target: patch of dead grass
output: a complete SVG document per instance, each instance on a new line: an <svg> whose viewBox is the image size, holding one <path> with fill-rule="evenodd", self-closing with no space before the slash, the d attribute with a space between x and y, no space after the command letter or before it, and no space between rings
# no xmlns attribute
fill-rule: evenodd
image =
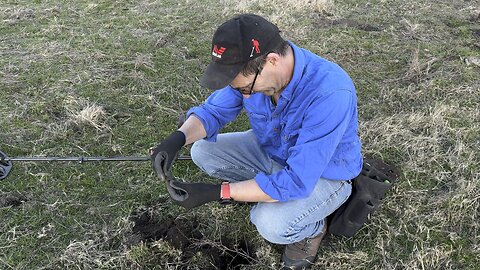
<svg viewBox="0 0 480 270"><path fill-rule="evenodd" d="M452 265L452 259L450 256L453 251L453 247L443 245L431 247L425 247L420 244L420 246L415 246L411 255L412 257L408 262L408 263L403 265L404 269L451 269Z"/></svg>
<svg viewBox="0 0 480 270"><path fill-rule="evenodd" d="M417 79L417 80L425 78L428 76L432 68L432 65L436 63L439 59L435 57L431 57L430 59L421 61L419 54L419 49L417 48L412 55L411 60L408 66L408 69L404 78L404 80L408 80Z"/></svg>
<svg viewBox="0 0 480 270"><path fill-rule="evenodd" d="M107 125L105 121L107 116L105 109L101 106L89 101L69 96L65 101L65 105L64 105L69 121L79 126L85 126L83 125L91 126L100 131L111 130L111 128Z"/></svg>
<svg viewBox="0 0 480 270"><path fill-rule="evenodd" d="M152 59L152 55L150 54L143 54L137 53L133 62L134 62L135 69L140 69L142 68L147 69L151 71L156 72Z"/></svg>
<svg viewBox="0 0 480 270"><path fill-rule="evenodd" d="M452 103L437 102L433 107L420 111L405 112L389 116L378 116L373 120L360 122L363 138L367 138L364 142L364 148L367 153L379 155L388 148L395 148L406 155L402 157L403 161L402 167L406 173L401 189L397 189L398 197L393 195L392 200L401 204L388 203L384 206L402 215L399 226L393 229L404 233L409 240L416 244L410 258L402 263L405 268L410 269L449 268L452 262L449 256L452 252L451 247L445 246L440 247L429 244L421 245L426 234L429 241L429 234L450 234L465 235L478 229L478 209L480 209L480 174L474 170L479 164L477 152L480 142L474 143L464 135L480 128L475 119L480 119L480 110L474 110ZM468 125L460 125L456 122L462 119L473 122ZM394 241L392 234L384 234L386 241ZM419 190L418 185L426 186Z"/></svg>
<svg viewBox="0 0 480 270"><path fill-rule="evenodd" d="M328 15L333 15L335 12L335 4L333 0L298 0L300 1L290 0L285 1L279 0L256 0L252 1L244 0L239 1L229 0L222 0L220 5L224 7L223 14L226 18L243 13L252 13L265 16L272 22L278 26L285 36L287 38L300 39L306 36L307 32L315 26L311 25L302 25L302 21L307 18L312 14L321 13ZM264 10L269 10L272 12L264 13ZM295 28L295 32L291 30Z"/></svg>
<svg viewBox="0 0 480 270"><path fill-rule="evenodd" d="M303 11L308 10L312 12L322 12L333 13L335 6L333 0L266 0L258 0L250 1L244 0L236 1L228 0L224 0L220 1L225 5L223 6L230 8L230 12L247 13L251 13L255 10L257 6L264 7L271 7L275 8L276 13L280 11L286 13L294 11Z"/></svg>

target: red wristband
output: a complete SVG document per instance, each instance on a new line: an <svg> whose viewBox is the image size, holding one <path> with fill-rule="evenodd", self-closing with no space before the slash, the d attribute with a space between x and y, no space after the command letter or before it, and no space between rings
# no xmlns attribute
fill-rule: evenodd
<svg viewBox="0 0 480 270"><path fill-rule="evenodd" d="M231 200L230 191L230 187L229 182L222 182L221 187L220 199L223 200Z"/></svg>

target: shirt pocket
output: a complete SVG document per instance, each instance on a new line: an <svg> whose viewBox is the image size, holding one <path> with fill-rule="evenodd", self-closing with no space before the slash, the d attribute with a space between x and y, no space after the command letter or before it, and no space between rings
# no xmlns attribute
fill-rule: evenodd
<svg viewBox="0 0 480 270"><path fill-rule="evenodd" d="M266 133L267 123L267 116L265 115L252 112L247 112L252 130L253 130L259 140L260 144L261 143L265 140L266 136L265 131Z"/></svg>
<svg viewBox="0 0 480 270"><path fill-rule="evenodd" d="M289 149L295 145L297 141L299 133L299 129L294 129L284 128L283 130L282 128L281 139L281 150L284 159L288 159L288 153Z"/></svg>

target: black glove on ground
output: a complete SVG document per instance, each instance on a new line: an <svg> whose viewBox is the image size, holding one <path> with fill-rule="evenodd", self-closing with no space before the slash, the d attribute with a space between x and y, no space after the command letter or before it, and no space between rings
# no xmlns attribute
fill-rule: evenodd
<svg viewBox="0 0 480 270"><path fill-rule="evenodd" d="M157 174L158 177L166 182L169 177L166 176L170 175L170 170L173 162L176 158L179 151L186 141L186 137L184 133L177 130L161 142L154 148L150 152L153 168Z"/></svg>
<svg viewBox="0 0 480 270"><path fill-rule="evenodd" d="M167 185L167 189L174 203L188 209L191 209L212 201L219 201L220 199L221 185L217 184L195 183L189 183L174 181L168 181Z"/></svg>

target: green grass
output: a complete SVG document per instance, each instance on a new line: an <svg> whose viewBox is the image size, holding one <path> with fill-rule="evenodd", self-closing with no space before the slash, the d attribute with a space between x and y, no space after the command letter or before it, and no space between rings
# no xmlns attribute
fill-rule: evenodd
<svg viewBox="0 0 480 270"><path fill-rule="evenodd" d="M262 14L279 25L285 37L342 66L354 80L358 93L360 131L364 154L382 158L402 167L403 174L380 210L354 238L333 237L320 251L316 269L477 269L480 264L479 236L480 178L479 132L480 67L466 64L466 57L479 57L479 11L475 1L366 1L362 0L285 2L269 0L243 1L105 1L2 1L0 15L0 149L11 156L58 155L89 156L146 155L148 149L176 128L177 115L202 102L211 92L199 86L199 78L208 62L211 36L218 25L235 14L249 12ZM149 163L79 164L18 162L10 176L0 183L0 195L19 192L28 198L21 206L0 208L0 269L203 269L209 264L198 254L187 261L178 261L181 252L162 240L147 244L128 245L134 223L129 219L134 210L144 209L159 218L180 216L198 219L205 240L223 247L222 239L248 239L257 249L257 259L244 269L277 269L282 248L263 241L248 220L249 206L226 207L211 205L187 212L166 200L166 190L153 173ZM191 161L176 164L175 175L190 181L216 181L201 173ZM224 132L248 129L247 115L241 114L239 119L225 127ZM86 108L96 108L100 111L88 121L80 117Z"/></svg>

